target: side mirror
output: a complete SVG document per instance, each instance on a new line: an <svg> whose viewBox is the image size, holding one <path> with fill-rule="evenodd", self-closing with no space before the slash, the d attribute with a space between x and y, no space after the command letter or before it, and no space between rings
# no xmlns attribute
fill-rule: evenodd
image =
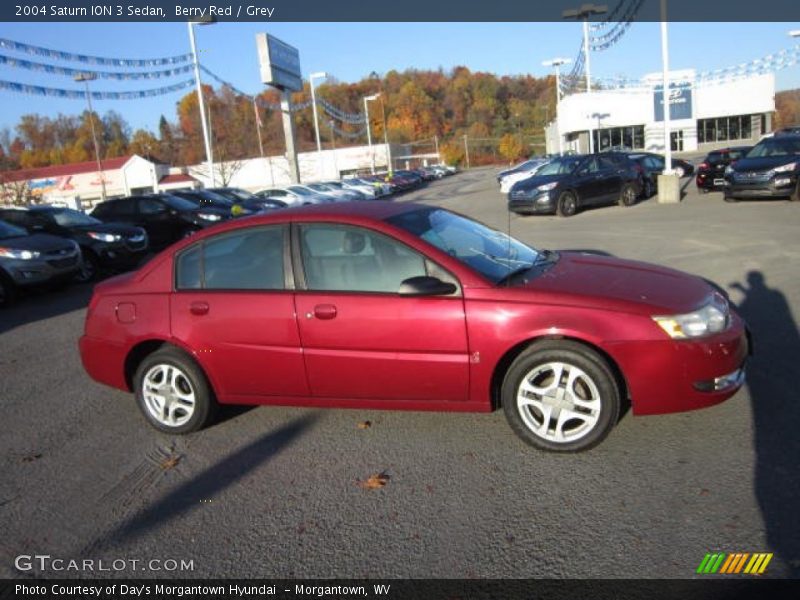
<svg viewBox="0 0 800 600"><path fill-rule="evenodd" d="M406 296L427 296L448 295L453 293L458 289L455 285L451 283L444 282L435 277L427 276L417 276L406 279L402 282L398 291L398 294Z"/></svg>

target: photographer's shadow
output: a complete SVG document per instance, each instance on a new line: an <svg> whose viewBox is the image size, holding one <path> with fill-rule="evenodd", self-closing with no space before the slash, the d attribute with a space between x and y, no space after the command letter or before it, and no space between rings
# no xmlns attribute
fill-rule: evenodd
<svg viewBox="0 0 800 600"><path fill-rule="evenodd" d="M800 358L800 336L790 307L785 297L779 290L769 288L761 271L750 271L747 276L747 284L733 283L728 286L744 294L737 308L748 324L754 341L754 352L748 367L747 378L754 420L755 468L755 491L765 526L769 548L786 566L791 577L800 577L800 454L800 400L797 377Z"/></svg>

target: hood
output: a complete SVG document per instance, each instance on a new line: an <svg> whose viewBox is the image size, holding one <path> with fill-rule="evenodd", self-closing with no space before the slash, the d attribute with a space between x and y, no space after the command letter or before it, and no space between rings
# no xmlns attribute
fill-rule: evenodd
<svg viewBox="0 0 800 600"><path fill-rule="evenodd" d="M76 231L85 232L110 233L111 234L120 235L126 238L134 237L143 233L141 228L122 223L97 223L99 224L77 226L70 228Z"/></svg>
<svg viewBox="0 0 800 600"><path fill-rule="evenodd" d="M683 272L647 263L616 258L571 252L562 252L559 259L553 267L524 285L536 291L569 295L583 304L579 299L583 297L591 304L596 304L599 296L614 301L640 305L642 311L651 314L678 314L690 312L702 306L712 291L710 285L700 278Z"/></svg>
<svg viewBox="0 0 800 600"><path fill-rule="evenodd" d="M44 253L57 253L62 252L71 254L76 248L75 243L64 238L47 234L35 234L31 235L0 239L0 246L20 250L25 250L36 251Z"/></svg>
<svg viewBox="0 0 800 600"><path fill-rule="evenodd" d="M738 172L751 171L766 171L794 162L800 162L800 155L785 155L783 156L757 157L755 158L742 158L736 161L731 165L734 171Z"/></svg>
<svg viewBox="0 0 800 600"><path fill-rule="evenodd" d="M517 190L526 190L533 189L541 185L544 185L556 181L560 181L570 176L567 174L553 174L551 175L534 175L515 184L514 187Z"/></svg>

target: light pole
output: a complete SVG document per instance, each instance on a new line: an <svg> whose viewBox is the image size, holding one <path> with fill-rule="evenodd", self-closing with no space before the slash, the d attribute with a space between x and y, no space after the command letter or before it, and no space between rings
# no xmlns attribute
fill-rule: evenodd
<svg viewBox="0 0 800 600"><path fill-rule="evenodd" d="M584 46L583 50L585 63L586 83L587 98L591 93L590 55L588 18L594 15L606 14L607 10L607 5L584 4L576 9L570 9L563 11L562 17L566 19L583 19L583 30ZM593 133L590 122L589 129L589 145L590 153L594 153ZM590 105L592 100L589 100Z"/></svg>
<svg viewBox="0 0 800 600"><path fill-rule="evenodd" d="M96 73L80 73L74 76L74 81L84 83L89 115L90 125L98 170L101 184L101 195L102 201L106 201L107 197L103 170L100 156L98 140L94 123L94 115L91 102L91 94L89 90L88 82L98 79Z"/></svg>
<svg viewBox="0 0 800 600"><path fill-rule="evenodd" d="M318 117L318 111L316 103L314 79L324 79L328 76L326 72L317 72L309 74L309 80L311 93L312 107L313 112L316 141L318 154L318 171L320 175L322 172L322 153Z"/></svg>
<svg viewBox="0 0 800 600"><path fill-rule="evenodd" d="M561 97L560 80L560 65L569 64L572 60L564 58L555 58L543 62L542 66L551 66L555 68L556 88L556 125L558 136L558 145L559 155L563 155L563 138L561 131L559 120L559 109Z"/></svg>
<svg viewBox="0 0 800 600"><path fill-rule="evenodd" d="M372 146L372 141L370 123L368 106L368 102L375 100L381 95L378 93L370 96L366 96L363 98L365 113L365 117L367 129L368 144L371 157L371 171L373 175L375 172L375 158Z"/></svg>
<svg viewBox="0 0 800 600"><path fill-rule="evenodd" d="M668 49L667 12L666 0L661 0L660 6L661 14L661 22L660 26L661 32L662 68L662 95L665 151L665 167L663 173L665 175L672 175L672 170L670 112L669 70Z"/></svg>
<svg viewBox="0 0 800 600"><path fill-rule="evenodd" d="M212 151L210 142L209 129L206 119L206 115L199 67L194 30L193 26L195 22L187 22L189 34L197 93L206 155L207 168L208 168L211 187L215 187L214 163ZM203 25L213 24L213 20L198 21L197 23Z"/></svg>

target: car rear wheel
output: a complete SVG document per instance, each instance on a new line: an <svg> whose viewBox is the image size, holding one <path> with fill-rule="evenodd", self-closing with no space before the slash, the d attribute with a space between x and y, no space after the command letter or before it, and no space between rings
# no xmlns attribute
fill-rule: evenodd
<svg viewBox="0 0 800 600"><path fill-rule="evenodd" d="M620 192L619 204L623 206L632 206L636 203L637 192L633 184L627 183L629 184L624 184Z"/></svg>
<svg viewBox="0 0 800 600"><path fill-rule="evenodd" d="M535 343L514 360L506 375L502 387L502 403L506 417L513 431L527 443L539 449L558 452L576 452L590 449L606 437L617 422L620 410L620 390L611 368L601 356L583 345L573 342L559 340Z"/></svg>
<svg viewBox="0 0 800 600"><path fill-rule="evenodd" d="M195 362L182 352L173 347L159 350L145 358L139 366L134 377L135 395L140 408L148 422L163 433L182 434L199 430L211 420L216 412L217 404L210 386L203 372Z"/></svg>
<svg viewBox="0 0 800 600"><path fill-rule="evenodd" d="M575 215L578 207L576 196L571 192L564 192L558 197L557 208L557 214L562 217L567 217Z"/></svg>

